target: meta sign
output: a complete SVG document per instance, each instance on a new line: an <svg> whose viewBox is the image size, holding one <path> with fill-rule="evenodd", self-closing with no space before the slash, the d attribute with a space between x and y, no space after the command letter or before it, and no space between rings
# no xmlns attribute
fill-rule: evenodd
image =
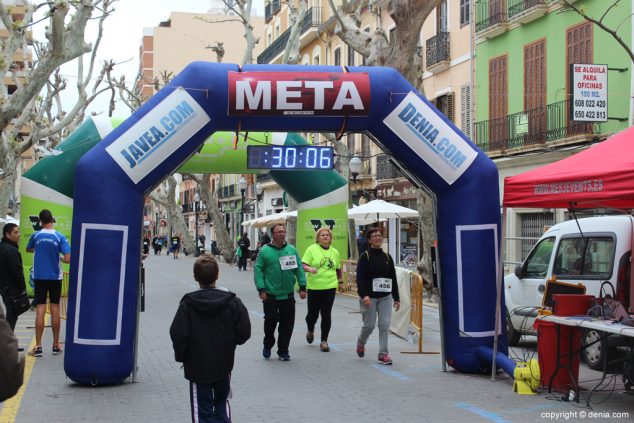
<svg viewBox="0 0 634 423"><path fill-rule="evenodd" d="M369 114L370 100L370 87L368 73L280 72L228 72L228 108L229 115L270 115L341 116L365 116Z"/></svg>
<svg viewBox="0 0 634 423"><path fill-rule="evenodd" d="M571 105L571 113L573 121L606 122L608 119L608 103L607 99L608 87L608 77L607 79L608 66L604 64L571 64L571 76L570 80L572 85L571 90L573 97Z"/></svg>

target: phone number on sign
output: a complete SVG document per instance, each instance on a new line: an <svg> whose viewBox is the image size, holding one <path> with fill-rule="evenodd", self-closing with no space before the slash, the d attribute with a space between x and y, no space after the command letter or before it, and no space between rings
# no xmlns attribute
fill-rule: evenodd
<svg viewBox="0 0 634 423"><path fill-rule="evenodd" d="M630 419L630 412L624 412L590 411L581 410L583 411L546 412L542 412L540 416L542 419L557 420L567 420L590 419Z"/></svg>

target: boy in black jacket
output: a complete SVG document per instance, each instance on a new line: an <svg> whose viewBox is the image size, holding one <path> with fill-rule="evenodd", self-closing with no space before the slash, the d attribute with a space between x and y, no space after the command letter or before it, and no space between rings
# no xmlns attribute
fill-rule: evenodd
<svg viewBox="0 0 634 423"><path fill-rule="evenodd" d="M184 363L185 378L190 381L190 400L193 422L230 422L227 399L230 391L230 375L234 365L235 346L243 344L250 338L251 327L247 309L235 294L226 290L216 288L219 270L215 258L207 253L199 257L194 264L194 277L201 289L187 294L182 299L170 329L176 361Z"/></svg>

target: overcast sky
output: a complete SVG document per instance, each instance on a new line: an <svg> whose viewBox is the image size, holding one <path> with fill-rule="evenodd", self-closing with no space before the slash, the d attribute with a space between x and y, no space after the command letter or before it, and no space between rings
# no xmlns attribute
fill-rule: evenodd
<svg viewBox="0 0 634 423"><path fill-rule="evenodd" d="M206 13L212 5L212 0L154 0L150 2L137 0L119 0L114 5L115 12L104 22L104 34L98 52L98 56L93 77L97 76L102 62L111 59L120 64L115 67L114 76L125 74L128 85L132 84L137 73L139 61L138 53L144 28L155 27L162 21L167 20L172 12ZM62 67L63 73L68 79L68 95L74 90L77 72L77 65L73 63ZM103 95L92 104L91 111L97 112L102 111L104 116L107 115L108 102L107 96ZM129 115L127 108L118 103L114 116L125 117ZM253 8L263 15L264 0L253 0ZM96 31L87 32L86 40L91 41L96 35ZM36 31L35 38L42 39L45 38Z"/></svg>

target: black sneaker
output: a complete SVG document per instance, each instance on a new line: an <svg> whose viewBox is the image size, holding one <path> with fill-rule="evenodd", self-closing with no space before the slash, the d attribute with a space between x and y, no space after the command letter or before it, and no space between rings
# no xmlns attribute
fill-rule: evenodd
<svg viewBox="0 0 634 423"><path fill-rule="evenodd" d="M271 355L271 349L269 348L263 347L263 349L262 354L265 359L269 359Z"/></svg>
<svg viewBox="0 0 634 423"><path fill-rule="evenodd" d="M291 359L290 354L288 353L280 353L282 354L278 354L278 359L281 361L290 361Z"/></svg>
<svg viewBox="0 0 634 423"><path fill-rule="evenodd" d="M53 346L52 349L52 353L53 355L57 355L61 354L62 350L59 346Z"/></svg>
<svg viewBox="0 0 634 423"><path fill-rule="evenodd" d="M308 331L306 334L306 340L308 344L312 344L314 340L314 332Z"/></svg>
<svg viewBox="0 0 634 423"><path fill-rule="evenodd" d="M32 355L35 357L42 357L43 353L42 348L41 346L36 346L32 351Z"/></svg>

